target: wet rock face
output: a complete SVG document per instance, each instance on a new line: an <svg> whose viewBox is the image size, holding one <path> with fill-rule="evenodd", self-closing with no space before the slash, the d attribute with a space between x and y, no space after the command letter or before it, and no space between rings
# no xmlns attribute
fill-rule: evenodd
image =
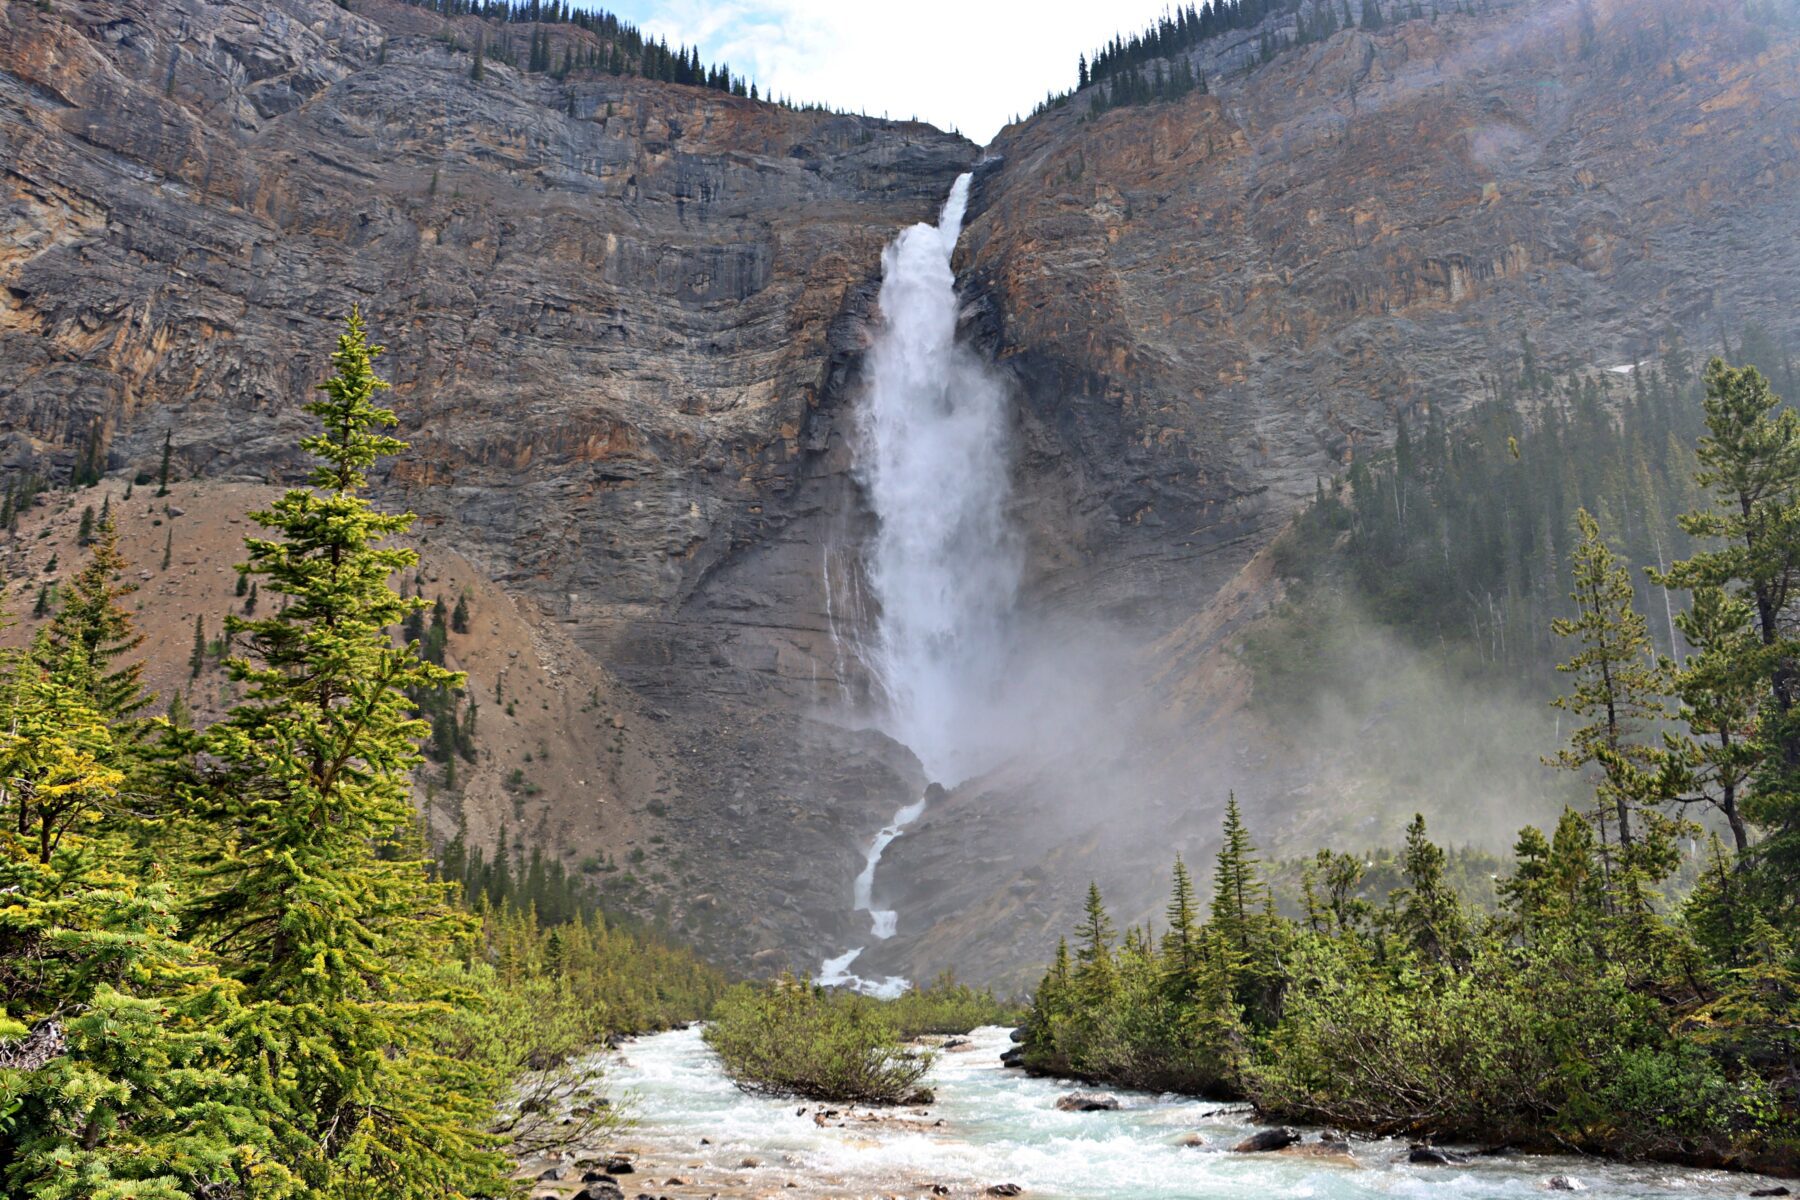
<svg viewBox="0 0 1800 1200"><path fill-rule="evenodd" d="M821 556L854 504L843 418L886 243L906 223L931 217L976 148L926 126L782 110L709 91L612 77L522 75L490 52L481 82L442 33L472 47L478 28L385 0L273 0L251 7L196 0L62 0L48 11L20 3L0 12L0 427L0 463L63 478L97 436L112 469L155 470L168 433L178 477L298 480L303 413L346 309L359 302L378 341L409 451L378 484L383 502L414 508L426 539L449 539L540 615L566 621L576 641L618 674L667 742L669 789L629 800L664 814L689 866L657 865L680 918L687 896L704 892L724 957L778 967L846 909L863 837L923 784L893 747L809 720L814 704L854 684L825 627ZM529 28L491 26L484 37L513 39L523 62ZM706 878L681 881L703 857Z"/></svg>

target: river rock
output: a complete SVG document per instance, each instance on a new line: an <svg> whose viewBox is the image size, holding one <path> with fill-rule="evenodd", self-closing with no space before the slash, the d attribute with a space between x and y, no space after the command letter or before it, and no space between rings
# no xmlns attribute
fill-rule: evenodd
<svg viewBox="0 0 1800 1200"><path fill-rule="evenodd" d="M620 1155L614 1155L605 1160L603 1170L608 1174L613 1176L631 1174L635 1172L634 1164L630 1158Z"/></svg>
<svg viewBox="0 0 1800 1200"><path fill-rule="evenodd" d="M1415 1145L1409 1149L1407 1161L1413 1164L1442 1166L1467 1164L1472 1157L1465 1153L1423 1145Z"/></svg>
<svg viewBox="0 0 1800 1200"><path fill-rule="evenodd" d="M998 1197L1016 1197L1024 1194L1024 1187L1013 1183L1003 1183L988 1187L985 1192L986 1195Z"/></svg>
<svg viewBox="0 0 1800 1200"><path fill-rule="evenodd" d="M1544 1185L1547 1190L1571 1192L1586 1190L1586 1185L1580 1181L1569 1176L1559 1174L1548 1178Z"/></svg>
<svg viewBox="0 0 1800 1200"><path fill-rule="evenodd" d="M1776 1186L1771 1188L1755 1190L1748 1193L1752 1197L1784 1197L1792 1194L1786 1186Z"/></svg>
<svg viewBox="0 0 1800 1200"><path fill-rule="evenodd" d="M1073 1112L1117 1111L1121 1106L1117 1097L1104 1092L1078 1091L1065 1094L1056 1101L1056 1108L1061 1111Z"/></svg>
<svg viewBox="0 0 1800 1200"><path fill-rule="evenodd" d="M1283 1156L1304 1158L1316 1163L1349 1168L1359 1168L1363 1166L1350 1151L1347 1144L1320 1142L1294 1144L1280 1152Z"/></svg>
<svg viewBox="0 0 1800 1200"><path fill-rule="evenodd" d="M1021 1026L1013 1028L1010 1032L1009 1038L1012 1043L1017 1044L1021 1043L1025 1040L1026 1032L1025 1027Z"/></svg>
<svg viewBox="0 0 1800 1200"><path fill-rule="evenodd" d="M624 1194L616 1182L608 1181L607 1182L590 1184L576 1195L572 1200L623 1200Z"/></svg>
<svg viewBox="0 0 1800 1200"><path fill-rule="evenodd" d="M1300 1141L1301 1136L1298 1131L1284 1127L1275 1127L1258 1131L1233 1147L1234 1152L1245 1153L1258 1153L1282 1150Z"/></svg>
<svg viewBox="0 0 1800 1200"><path fill-rule="evenodd" d="M1023 1066L1024 1050L1020 1047L1014 1046L1003 1052L1000 1057L1000 1061L1003 1067L1010 1068L1019 1068Z"/></svg>

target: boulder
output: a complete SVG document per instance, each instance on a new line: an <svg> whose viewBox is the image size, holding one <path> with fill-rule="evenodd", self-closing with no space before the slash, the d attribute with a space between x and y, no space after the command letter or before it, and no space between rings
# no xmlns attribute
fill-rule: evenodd
<svg viewBox="0 0 1800 1200"><path fill-rule="evenodd" d="M1572 1192L1586 1190L1586 1186L1580 1181L1569 1176L1559 1174L1548 1178L1544 1185L1547 1190Z"/></svg>
<svg viewBox="0 0 1800 1200"><path fill-rule="evenodd" d="M985 1191L986 1195L998 1197L1016 1197L1022 1195L1024 1191L1023 1186L1012 1183L1003 1183L988 1187Z"/></svg>
<svg viewBox="0 0 1800 1200"><path fill-rule="evenodd" d="M1010 1032L1010 1041L1016 1044L1022 1043L1025 1039L1026 1033L1025 1027L1022 1026L1013 1028Z"/></svg>
<svg viewBox="0 0 1800 1200"><path fill-rule="evenodd" d="M1057 1110L1069 1112L1090 1112L1118 1110L1121 1106L1117 1097L1108 1093L1085 1091L1076 1091L1061 1096L1056 1103Z"/></svg>
<svg viewBox="0 0 1800 1200"><path fill-rule="evenodd" d="M635 1173L635 1167L630 1159L622 1155L613 1155L606 1159L603 1166L604 1173L615 1176Z"/></svg>
<svg viewBox="0 0 1800 1200"><path fill-rule="evenodd" d="M1471 1155L1421 1144L1412 1146L1409 1150L1407 1161L1417 1165L1432 1165L1436 1166L1463 1165L1470 1161Z"/></svg>
<svg viewBox="0 0 1800 1200"><path fill-rule="evenodd" d="M1301 1136L1298 1131L1284 1127L1275 1127L1258 1131L1233 1147L1234 1152L1245 1153L1258 1153L1282 1150L1300 1141Z"/></svg>
<svg viewBox="0 0 1800 1200"><path fill-rule="evenodd" d="M1752 1197L1785 1197L1792 1194L1787 1187L1778 1185L1770 1188L1755 1190L1748 1193Z"/></svg>

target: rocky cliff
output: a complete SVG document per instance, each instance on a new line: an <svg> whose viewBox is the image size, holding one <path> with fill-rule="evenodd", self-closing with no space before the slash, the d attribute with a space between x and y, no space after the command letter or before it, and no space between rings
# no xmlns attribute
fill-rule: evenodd
<svg viewBox="0 0 1800 1200"><path fill-rule="evenodd" d="M513 812L498 796L469 806L471 837L492 836L503 819L577 860L602 849L646 859L617 900L680 922L694 894L731 916L717 950L739 955L826 942L861 858L855 842L921 786L907 755L879 739L810 718L817 700L838 694L820 594L821 556L852 503L840 423L887 241L898 227L931 215L976 148L930 127L784 109L702 89L600 75L525 75L489 54L480 82L470 78L476 38L530 37L528 26L483 31L384 0L217 4L197 0L7 5L0 19L0 138L7 166L0 218L0 457L11 471L64 478L98 440L113 472L155 470L167 436L177 478L295 480L300 401L323 374L335 324L359 302L380 340L409 451L382 485L383 500L421 513L420 534L473 563L619 681L604 706L583 704L588 755L606 759L613 715L656 747L642 793L621 798L646 826L633 845L580 794L543 793ZM437 806L439 833L448 834L456 806Z"/></svg>
<svg viewBox="0 0 1800 1200"><path fill-rule="evenodd" d="M970 325L1019 382L1019 513L1030 535L1033 615L1104 646L1109 685L1066 756L1012 769L959 790L890 850L882 874L905 919L883 965L917 974L1011 952L1032 963L1076 920L1087 879L1097 877L1130 921L1154 914L1174 850L1203 862L1233 785L1265 846L1296 852L1352 836L1358 845L1393 840L1412 807L1376 812L1315 787L1331 770L1319 747L1269 746L1253 724L1231 720L1249 684L1232 654L1236 635L1276 591L1259 551L1316 486L1430 405L1453 412L1484 393L1486 376L1516 362L1525 335L1549 370L1606 368L1650 358L1669 329L1716 349L1721 331L1759 320L1793 341L1800 326L1800 26L1771 8L1725 0L1541 0L1345 32L1256 63L1257 30L1195 52L1211 94L1093 114L1086 92L1001 133L958 259L976 306ZM1458 838L1488 827L1481 794L1431 795L1420 801Z"/></svg>
<svg viewBox="0 0 1800 1200"><path fill-rule="evenodd" d="M855 720L867 690L853 640L868 615L856 568L867 521L853 478L850 419L884 243L904 224L929 217L977 148L926 126L780 108L705 90L602 75L529 75L493 58L471 79L476 38L529 38L528 26L481 31L390 0L59 0L0 13L0 466L62 478L98 446L114 483L156 466L166 436L191 515L214 511L209 486L295 479L299 409L345 307L360 302L381 341L410 450L382 483L383 500L412 507L440 586L484 587L482 611L511 610L463 654L480 695L512 670L539 681L557 767L535 791L502 788L530 744L521 716L474 779L430 807L436 829L490 838L502 823L569 856L634 863L604 877L615 902L661 917L733 963L806 967L863 930L845 911L866 837L925 783L908 754ZM1733 0L1531 0L1337 35L1257 64L1255 32L1196 51L1211 93L1091 115L1085 93L1004 131L981 170L959 256L967 331L1012 373L1018 405L1015 510L1028 541L1026 631L1042 647L1020 680L1043 704L1021 760L955 791L888 851L877 897L903 914L885 965L909 971L1038 960L1092 877L1144 912L1172 847L1204 851L1225 786L1241 782L1258 828L1296 842L1341 828L1230 714L1247 686L1229 648L1275 590L1258 555L1315 484L1425 405L1462 405L1526 333L1553 366L1634 362L1671 326L1699 336L1750 317L1795 334L1800 35Z"/></svg>

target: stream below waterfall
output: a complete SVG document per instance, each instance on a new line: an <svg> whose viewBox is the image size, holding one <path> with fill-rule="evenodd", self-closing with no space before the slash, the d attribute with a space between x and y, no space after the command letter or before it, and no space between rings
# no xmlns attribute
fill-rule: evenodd
<svg viewBox="0 0 1800 1200"><path fill-rule="evenodd" d="M1254 1129L1243 1106L1119 1091L1119 1112L1059 1112L1055 1100L1075 1085L1002 1068L997 1058L1008 1043L1007 1030L977 1030L968 1049L942 1053L930 1079L938 1098L928 1109L850 1110L825 1119L820 1104L747 1095L726 1080L697 1028L640 1038L600 1060L609 1094L622 1097L636 1124L613 1141L638 1157L638 1172L621 1180L627 1195L685 1197L871 1197L939 1195L977 1196L993 1185L1015 1183L1032 1200L1239 1200L1405 1198L1492 1200L1545 1196L1556 1177L1591 1197L1642 1200L1738 1196L1773 1185L1760 1177L1653 1165L1626 1166L1585 1159L1533 1156L1479 1158L1462 1167L1407 1164L1404 1142L1354 1141L1351 1156L1319 1157L1293 1153L1238 1154L1229 1149Z"/></svg>

